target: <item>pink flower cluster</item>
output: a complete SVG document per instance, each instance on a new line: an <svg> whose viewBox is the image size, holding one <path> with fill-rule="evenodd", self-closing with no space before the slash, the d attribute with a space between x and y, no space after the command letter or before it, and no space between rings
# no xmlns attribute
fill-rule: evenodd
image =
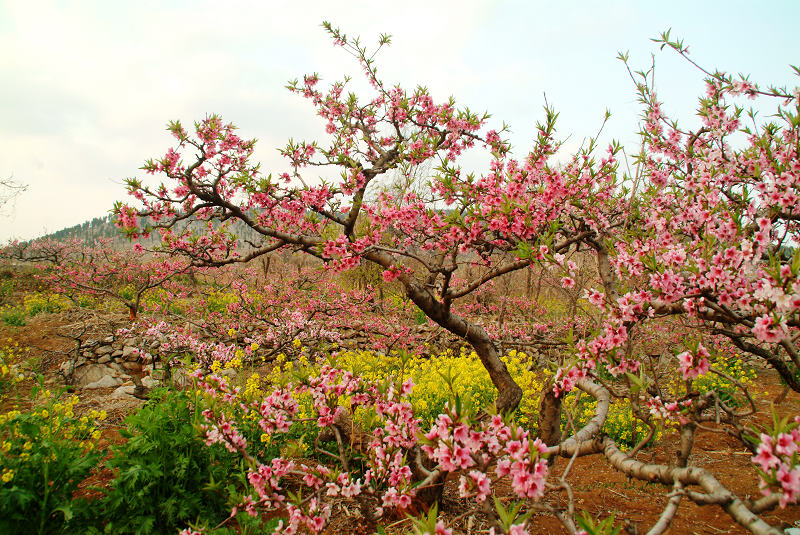
<svg viewBox="0 0 800 535"><path fill-rule="evenodd" d="M227 404L232 412L243 411L243 415L255 415L259 427L267 434L286 433L296 419L298 407L295 397L307 395L311 398L318 427L333 426L338 413L345 409L339 405L342 396L350 399L350 411L362 406L372 408L384 424L373 431L372 440L365 449L366 467L363 478L356 479L347 472L336 472L322 465L308 466L277 458L267 465L255 461L247 477L256 494L240 505L249 513L255 515L259 508L285 511L289 518L277 533L295 533L302 525L316 534L323 529L330 514L330 508L322 503L325 498L339 496L351 499L364 493L381 497L381 504L377 511L380 516L386 508L407 508L415 494L412 484L412 473L406 461L406 453L415 443L419 428L411 406L405 399L412 392L413 384L409 379L397 390L392 385L382 391L375 385L366 385L350 372L324 366L318 374L299 384L276 390L257 402L245 403L240 400L238 388L230 388L226 379L213 374L205 377L200 373L193 374L202 390ZM211 423L205 427L207 443L218 442L250 459L246 442L224 411L217 413L207 409L203 414ZM281 489L280 479L290 473L300 476L305 484L315 492L305 498L295 501Z"/></svg>
<svg viewBox="0 0 800 535"><path fill-rule="evenodd" d="M235 426L235 423L228 420L224 414L219 416L216 424L209 425L205 425L201 428L205 431L206 437L206 445L221 443L231 452L245 450L247 446L247 441ZM202 413L207 419L211 419L214 415L208 409Z"/></svg>
<svg viewBox="0 0 800 535"><path fill-rule="evenodd" d="M710 362L708 358L710 354L706 348L700 343L697 350L693 355L690 351L685 351L676 356L679 362L679 366L684 380L693 379L710 371Z"/></svg>
<svg viewBox="0 0 800 535"><path fill-rule="evenodd" d="M495 464L495 472L498 478L509 477L513 491L521 498L538 498L543 495L548 462L543 458L547 447L538 439L530 440L528 432L520 427L509 426L499 414L479 422L473 422L470 417L460 414L449 406L445 414L440 414L431 430L425 434L422 449L443 471L450 472L473 469L460 479L459 490L462 497L474 496L481 503L489 495L491 483L486 473L490 465Z"/></svg>
<svg viewBox="0 0 800 535"><path fill-rule="evenodd" d="M800 502L800 416L795 416L794 421L789 424L781 430L776 429L772 434L761 433L760 437L761 441L757 449L757 453L751 460L760 468L762 493L769 495L774 491L781 492L780 507Z"/></svg>
<svg viewBox="0 0 800 535"><path fill-rule="evenodd" d="M411 406L406 399L414 388L410 379L399 386L366 384L349 372L324 365L319 373L298 384L276 390L256 401L246 402L240 398L238 388L231 388L224 377L194 373L200 389L223 403L221 408L202 412L210 424L205 426L207 443L223 443L229 450L240 452L251 465L247 478L254 492L238 506L253 516L261 509L284 512L287 519L275 533L295 533L302 529L318 534L325 527L331 508L324 502L333 497L353 498L365 494L379 498L378 517L388 509L408 509L415 495L412 472L407 462L409 451L421 442L421 449L435 464L429 473L461 472L459 490L461 497L473 497L479 503L487 500L493 484L488 472L493 468L498 478L508 477L512 488L519 497L536 499L542 496L547 473L546 448L540 440L532 440L524 429L510 425L499 415L477 421L467 408L450 409L439 417L430 431L422 435ZM322 428L336 424L342 398L349 398L349 411L361 407L372 409L382 423L372 431L372 439L363 451L365 457L363 477L357 479L348 471L340 471L321 465L309 466L278 457L265 464L250 456L247 442L237 428L236 420L254 415L261 430L272 435L288 432L298 413L297 396L310 395L313 406L312 419ZM312 492L294 495L283 491L281 480L291 474L298 476ZM443 524L437 524L437 533L448 533ZM523 524L512 533L525 533Z"/></svg>
<svg viewBox="0 0 800 535"><path fill-rule="evenodd" d="M665 402L659 396L655 396L647 401L647 406L651 415L664 420L676 420L682 424L687 423L688 419L684 417L683 412L692 405L692 399L686 399L680 402L674 401Z"/></svg>

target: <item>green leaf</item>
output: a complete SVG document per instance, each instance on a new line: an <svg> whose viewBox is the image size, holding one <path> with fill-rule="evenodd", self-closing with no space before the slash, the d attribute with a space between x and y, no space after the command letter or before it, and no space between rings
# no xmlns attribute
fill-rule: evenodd
<svg viewBox="0 0 800 535"><path fill-rule="evenodd" d="M70 504L68 503L57 507L53 510L63 513L65 521L70 521L73 517L73 512Z"/></svg>
<svg viewBox="0 0 800 535"><path fill-rule="evenodd" d="M626 371L626 376L632 385L631 389L631 393L636 393L644 389L644 384L641 378L630 373Z"/></svg>

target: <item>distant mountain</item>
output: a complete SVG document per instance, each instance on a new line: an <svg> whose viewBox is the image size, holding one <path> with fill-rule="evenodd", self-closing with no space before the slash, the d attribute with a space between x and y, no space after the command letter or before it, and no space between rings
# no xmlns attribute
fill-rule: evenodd
<svg viewBox="0 0 800 535"><path fill-rule="evenodd" d="M129 243L129 239L115 226L115 216L110 214L105 216L92 219L80 224L62 229L36 239L53 239L57 240L76 239L85 242L90 242L100 239L109 239L122 245ZM236 235L239 240L239 246L246 250L250 248L248 241L258 241L260 236L257 232L238 221L233 221L229 227L230 232ZM136 240L146 246L152 246L161 242L157 231L148 238L140 238ZM139 223L141 227L146 226L146 219L141 219Z"/></svg>
<svg viewBox="0 0 800 535"><path fill-rule="evenodd" d="M114 216L110 214L102 217L97 217L78 225L62 229L38 239L53 239L57 240L76 239L87 242L95 240L99 238L111 239L124 238L120 231L114 224L115 220Z"/></svg>

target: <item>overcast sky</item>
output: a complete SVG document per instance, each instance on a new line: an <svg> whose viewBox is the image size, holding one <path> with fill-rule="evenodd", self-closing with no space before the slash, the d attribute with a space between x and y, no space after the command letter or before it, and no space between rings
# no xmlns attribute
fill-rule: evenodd
<svg viewBox="0 0 800 535"><path fill-rule="evenodd" d="M178 119L188 124L213 112L238 125L243 137L260 139L256 154L265 171L285 169L276 149L289 138L314 138L323 128L309 103L283 89L287 81L315 71L327 82L360 73L352 58L332 45L319 23L327 19L350 35L359 35L367 42L375 42L380 33L392 33L392 45L377 57L383 80L410 88L425 84L438 101L451 96L474 111L490 111L497 126L506 121L512 128L511 140L519 155L531 143L545 97L560 113L558 131L573 147L598 130L606 107L613 113L605 138L634 144L638 111L633 86L616 54L629 49L633 67L648 68L651 54L656 54L657 83L667 111L691 123L703 76L672 53L662 52L649 40L668 28L688 42L693 59L710 69L746 73L758 84L800 85L787 65L800 63L797 23L800 18L800 2L624 1L582 2L524 1L317 1L203 2L135 1L58 2L0 0L0 175L30 186L0 220L0 240L30 238L106 214L116 200L125 199L124 178L143 175L139 169L145 159L163 154L173 141L163 129L169 120Z"/></svg>

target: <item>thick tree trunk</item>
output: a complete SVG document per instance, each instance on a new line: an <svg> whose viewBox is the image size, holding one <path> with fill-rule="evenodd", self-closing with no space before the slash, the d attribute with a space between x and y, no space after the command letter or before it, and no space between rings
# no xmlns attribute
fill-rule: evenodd
<svg viewBox="0 0 800 535"><path fill-rule="evenodd" d="M482 326L469 324L465 319L451 312L449 306L436 299L429 289L420 284L416 279L402 275L399 280L403 285L409 298L424 312L426 316L445 329L468 342L474 349L498 391L498 396L495 403L499 412L511 412L518 406L522 398L523 393L510 374L505 364L501 359L496 346ZM378 252L367 253L365 258L387 269L394 266L394 260L388 255Z"/></svg>
<svg viewBox="0 0 800 535"><path fill-rule="evenodd" d="M498 395L495 404L499 412L510 412L516 409L522 399L523 391L510 374L504 362L502 361L495 345L483 327L476 325L468 325L469 332L464 337L474 349L498 391ZM455 334L459 334L458 332L442 325ZM462 322L466 325L466 321L456 318Z"/></svg>
<svg viewBox="0 0 800 535"><path fill-rule="evenodd" d="M443 328L465 340L472 346L489 375L498 392L496 407L500 412L510 412L516 409L522 398L523 393L510 374L505 364L502 360L495 344L483 327L479 325L470 324L464 319L446 309L444 305L433 298L431 294L414 285L407 285L406 289L408 295L417 306L431 319Z"/></svg>
<svg viewBox="0 0 800 535"><path fill-rule="evenodd" d="M539 426L538 437L548 446L557 446L561 441L562 437L561 424L562 404L562 400L554 394L552 382L547 382L543 387L541 396L541 400L539 410ZM549 462L551 465L554 463L556 456L551 456Z"/></svg>

